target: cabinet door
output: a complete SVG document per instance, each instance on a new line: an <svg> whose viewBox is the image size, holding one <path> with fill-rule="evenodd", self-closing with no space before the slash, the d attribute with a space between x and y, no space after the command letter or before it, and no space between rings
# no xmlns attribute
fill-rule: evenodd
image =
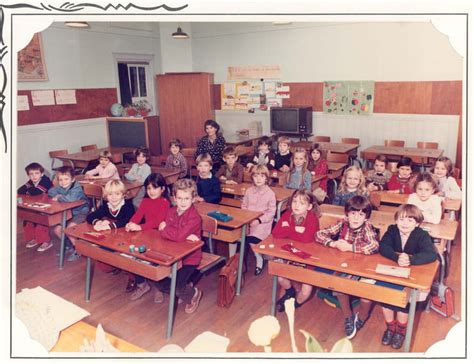
<svg viewBox="0 0 474 364"><path fill-rule="evenodd" d="M160 120L160 125L162 148L163 153L166 153L167 147L170 140L174 138L178 138L184 143L185 147L195 147L198 138L204 135L204 122L208 119L214 119L214 113L212 101L212 74L202 73L186 73L184 74L166 74L157 76L157 92Z"/></svg>

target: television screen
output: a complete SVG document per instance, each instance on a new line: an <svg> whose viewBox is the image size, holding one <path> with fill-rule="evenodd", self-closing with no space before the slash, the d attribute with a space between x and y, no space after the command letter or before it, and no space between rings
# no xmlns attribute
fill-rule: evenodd
<svg viewBox="0 0 474 364"><path fill-rule="evenodd" d="M272 129L279 132L294 132L298 131L298 110L294 109L279 109L281 110L274 109L272 116Z"/></svg>

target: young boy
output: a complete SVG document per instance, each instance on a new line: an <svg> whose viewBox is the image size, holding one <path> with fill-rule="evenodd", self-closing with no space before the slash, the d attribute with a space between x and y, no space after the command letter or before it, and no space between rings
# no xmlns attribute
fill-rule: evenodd
<svg viewBox="0 0 474 364"><path fill-rule="evenodd" d="M85 201L82 205L72 209L72 219L67 223L67 227L77 225L85 221L89 208L88 200L81 186L74 178L74 170L69 166L62 166L57 171L58 186L52 188L48 191L48 195L58 202L71 202L81 200ZM58 238L61 236L62 230L60 225L56 225L53 230L54 235ZM48 249L52 246L52 242L45 245L41 245L38 249L38 251L44 251ZM78 256L74 250L68 259L69 261L76 260ZM73 238L71 241L74 244Z"/></svg>
<svg viewBox="0 0 474 364"><path fill-rule="evenodd" d="M95 168L86 172L86 177L90 179L110 178L111 179L120 179L118 171L115 165L111 161L112 153L106 150L99 153L99 165Z"/></svg>
<svg viewBox="0 0 474 364"><path fill-rule="evenodd" d="M196 160L197 168L199 174L196 181L198 197L196 197L196 201L200 202L204 201L217 204L221 201L221 192L219 179L217 177L213 176L211 172L212 168L212 159L208 153L198 156Z"/></svg>
<svg viewBox="0 0 474 364"><path fill-rule="evenodd" d="M181 242L187 240L196 241L200 241L202 220L193 203L197 195L197 190L195 182L190 179L177 180L173 186L173 195L176 205L172 208L168 210L167 216L165 221L161 223L159 229L163 238L176 242ZM176 292L176 296L186 303L185 312L190 314L196 311L202 296L202 292L196 287L190 287L187 283L189 279L200 263L202 254L200 249L184 257L182 267L177 271ZM169 293L170 287L170 278L157 282L158 290L155 295L155 303L161 303L164 301L164 292Z"/></svg>
<svg viewBox="0 0 474 364"><path fill-rule="evenodd" d="M400 206L395 215L396 224L389 226L380 243L380 254L385 257L394 261L400 266L406 267L412 265L420 265L430 263L437 259L437 254L432 240L428 233L419 227L423 220L423 213L418 207L408 204ZM382 304L382 310L387 327L383 335L382 340L382 345L391 345L392 349L401 349L405 338L407 326L409 308L410 302L406 307L402 308L386 304ZM426 299L426 293L421 292L418 301Z"/></svg>
<svg viewBox="0 0 474 364"><path fill-rule="evenodd" d="M225 148L223 152L223 159L226 165L222 165L216 175L219 179L221 183L230 184L237 184L243 182L243 167L238 161L238 156L235 150L235 148L230 146Z"/></svg>
<svg viewBox="0 0 474 364"><path fill-rule="evenodd" d="M17 190L17 194L36 196L47 192L52 186L50 179L44 175L44 168L38 163L34 162L25 167L26 174L28 175L29 179L26 183ZM50 241L49 233L47 227L42 225L27 221L23 221L24 236L26 243L26 248L33 248L39 244L42 246Z"/></svg>
<svg viewBox="0 0 474 364"><path fill-rule="evenodd" d="M369 192L386 190L388 181L392 178L392 174L387 168L386 170L388 160L385 155L376 155L374 163L374 169L368 172L366 182L368 183L367 188Z"/></svg>
<svg viewBox="0 0 474 364"><path fill-rule="evenodd" d="M316 242L324 245L328 247L337 249L343 252L350 252L370 255L377 252L379 245L377 238L377 234L373 226L368 220L371 214L372 209L369 200L365 197L356 195L347 201L345 207L345 218L334 225L316 232L315 237ZM363 326L368 317L371 306L371 301L363 299L360 300L359 312L353 313L351 309L350 297L344 293L333 292L338 298L344 317L344 327L345 333L348 339L352 339Z"/></svg>
<svg viewBox="0 0 474 364"><path fill-rule="evenodd" d="M147 164L147 160L150 155L148 148L137 148L134 153L137 162L133 164L129 172L125 173L124 176L127 180L132 181L139 182L143 183L146 179L151 173L151 167ZM137 194L133 199L133 204L137 209L145 196L145 189L146 188L142 187Z"/></svg>
<svg viewBox="0 0 474 364"><path fill-rule="evenodd" d="M402 157L397 165L398 173L393 175L388 182L387 185L388 192L392 193L396 193L409 194L414 192L413 189L414 178L412 166L412 162L411 158L407 157Z"/></svg>
<svg viewBox="0 0 474 364"><path fill-rule="evenodd" d="M267 136L263 136L258 140L256 152L252 158L252 160L245 166L249 169L253 168L256 165L262 165L266 166L270 170L275 167L275 155L271 149L272 143L272 139Z"/></svg>
<svg viewBox="0 0 474 364"><path fill-rule="evenodd" d="M275 156L275 169L285 173L289 171L291 163L292 154L290 150L290 144L291 142L289 138L285 136L278 137L278 151Z"/></svg>
<svg viewBox="0 0 474 364"><path fill-rule="evenodd" d="M172 139L169 143L170 153L166 160L165 167L168 168L178 168L181 172L178 178L184 178L187 174L187 170L188 168L186 159L181 152L182 146L182 142L178 139Z"/></svg>

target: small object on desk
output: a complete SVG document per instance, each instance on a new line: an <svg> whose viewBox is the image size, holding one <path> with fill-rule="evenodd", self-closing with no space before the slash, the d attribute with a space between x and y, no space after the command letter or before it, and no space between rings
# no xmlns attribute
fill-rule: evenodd
<svg viewBox="0 0 474 364"><path fill-rule="evenodd" d="M133 245L129 245L129 250L132 254L135 250L135 245L131 244Z"/></svg>
<svg viewBox="0 0 474 364"><path fill-rule="evenodd" d="M349 265L347 263L343 262L342 264L341 262L341 267L345 268Z"/></svg>
<svg viewBox="0 0 474 364"><path fill-rule="evenodd" d="M387 275L404 278L409 278L410 274L410 268L401 267L382 264L377 264L377 266L375 272L379 274Z"/></svg>
<svg viewBox="0 0 474 364"><path fill-rule="evenodd" d="M139 252L142 253L146 252L146 246L142 245L139 247Z"/></svg>
<svg viewBox="0 0 474 364"><path fill-rule="evenodd" d="M96 239L97 240L106 238L104 237L106 236L102 234L94 231L90 231L88 232L84 232L83 235L85 235L90 238Z"/></svg>
<svg viewBox="0 0 474 364"><path fill-rule="evenodd" d="M18 197L17 199L17 203L19 204L23 204L23 200L22 197Z"/></svg>
<svg viewBox="0 0 474 364"><path fill-rule="evenodd" d="M265 249L266 246L263 244L262 244L258 246L260 247L258 248Z"/></svg>
<svg viewBox="0 0 474 364"><path fill-rule="evenodd" d="M212 211L207 214L209 216L216 219L216 220L224 222L227 222L233 219L233 217L227 214L221 212L217 210L213 211Z"/></svg>
<svg viewBox="0 0 474 364"><path fill-rule="evenodd" d="M289 243L282 246L282 249L291 253L301 258L306 259L311 257L311 254L308 253L303 251L300 249L294 246L292 242Z"/></svg>
<svg viewBox="0 0 474 364"><path fill-rule="evenodd" d="M269 248L274 248L274 244L269 244Z"/></svg>

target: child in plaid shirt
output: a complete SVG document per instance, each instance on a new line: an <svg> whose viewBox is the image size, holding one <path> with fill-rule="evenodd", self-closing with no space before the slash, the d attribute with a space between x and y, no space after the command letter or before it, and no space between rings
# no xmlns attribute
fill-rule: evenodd
<svg viewBox="0 0 474 364"><path fill-rule="evenodd" d="M347 201L345 207L345 212L346 218L327 228L319 230L315 235L315 241L328 247L337 249L343 252L350 252L370 255L377 252L379 245L377 233L372 225L368 220L371 214L372 207L369 201L366 197L356 195ZM337 292L333 292L337 295L345 319L344 323L344 327L347 338L352 339L355 335L363 326L368 317L372 302L361 298L359 312L353 313L351 307L350 300L350 296Z"/></svg>

